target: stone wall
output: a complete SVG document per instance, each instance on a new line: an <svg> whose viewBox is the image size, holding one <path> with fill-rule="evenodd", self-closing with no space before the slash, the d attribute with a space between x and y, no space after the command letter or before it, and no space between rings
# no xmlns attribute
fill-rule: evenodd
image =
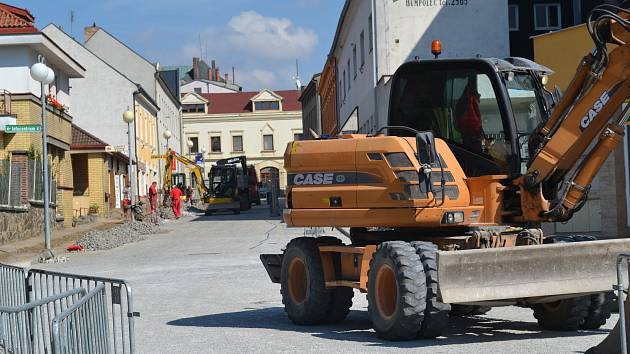
<svg viewBox="0 0 630 354"><path fill-rule="evenodd" d="M34 237L41 237L43 244L44 228L44 212L43 205L37 205L33 204L28 207L22 208L8 208L0 207L0 245L10 242L13 242ZM55 221L56 208L50 208L50 218L53 229L59 226Z"/></svg>

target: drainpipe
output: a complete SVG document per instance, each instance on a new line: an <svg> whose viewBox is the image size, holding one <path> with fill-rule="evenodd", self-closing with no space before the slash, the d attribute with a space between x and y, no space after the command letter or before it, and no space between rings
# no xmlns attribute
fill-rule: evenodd
<svg viewBox="0 0 630 354"><path fill-rule="evenodd" d="M137 129L136 116L136 96L140 94L140 90L135 90L132 95L133 103L133 114L134 120L133 118L134 128L134 152L136 164L135 183L136 195L140 201L139 185L139 181L138 177L139 171L137 148L137 132L136 127Z"/></svg>
<svg viewBox="0 0 630 354"><path fill-rule="evenodd" d="M374 90L373 88L374 96L374 111L373 115L374 119L373 126L376 122L376 131L379 127L378 124L379 120L378 103L377 104L378 96L377 92L378 88L378 67L377 44L376 11L376 0L372 0L371 4L372 20L371 27L372 25L372 40L373 46L372 50L373 62L373 72Z"/></svg>

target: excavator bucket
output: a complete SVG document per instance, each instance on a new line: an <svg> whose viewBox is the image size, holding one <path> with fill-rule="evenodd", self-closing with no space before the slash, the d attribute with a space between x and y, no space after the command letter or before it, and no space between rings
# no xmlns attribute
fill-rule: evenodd
<svg viewBox="0 0 630 354"><path fill-rule="evenodd" d="M560 295L577 294L611 291L616 283L616 258L619 253L630 252L630 239L598 241L498 248L467 250L453 252L443 251L438 252L438 264L439 290L443 303L469 303L530 298L530 302Z"/></svg>

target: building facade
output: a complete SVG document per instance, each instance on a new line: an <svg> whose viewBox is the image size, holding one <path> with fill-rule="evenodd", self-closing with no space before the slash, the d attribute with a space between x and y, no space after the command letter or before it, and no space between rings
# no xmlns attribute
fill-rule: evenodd
<svg viewBox="0 0 630 354"><path fill-rule="evenodd" d="M440 39L443 45L442 58L485 56L483 57L506 57L509 52L507 2L500 0L449 2L376 0L370 1L347 0L342 11L330 52L327 66L334 62L335 70L322 76L322 84L327 84L334 77L336 84L336 105L339 124L338 131L350 131L373 132L380 127L386 125L389 94L389 78L402 63L413 60L433 58L430 50L433 39ZM322 112L328 111L322 107Z"/></svg>
<svg viewBox="0 0 630 354"><path fill-rule="evenodd" d="M51 24L44 28L43 32L58 43L69 53L77 58L87 68L83 79L71 79L71 84L75 101L73 108L74 124L99 139L106 142L110 145L119 147L122 152L131 157L134 164L133 174L139 181L137 191L140 195L144 195L151 181L160 181L160 174L159 161L151 158L151 154L158 154L158 136L157 117L159 109L158 105L144 87L136 83L57 27ZM127 126L122 119L122 113L128 110L135 112L135 124L131 126L131 133L134 138L130 153L127 147L128 143Z"/></svg>
<svg viewBox="0 0 630 354"><path fill-rule="evenodd" d="M153 63L148 60L127 46L115 37L100 27L95 25L85 28L85 41L84 46L112 67L142 87L151 99L156 103L158 108L155 135L157 140L156 145L157 154L163 154L166 150L167 146L179 153L183 152L181 107L179 99L164 81L159 72L159 63ZM142 183L141 195L146 195L151 177L149 175L147 181ZM161 171L162 160L156 159L155 164L156 169ZM167 140L163 133L168 130L172 136ZM159 172L156 178L161 183L163 175ZM182 172L183 166L178 163L177 170Z"/></svg>
<svg viewBox="0 0 630 354"><path fill-rule="evenodd" d="M318 91L321 74L315 74L309 83L303 90L299 100L302 106L303 136L306 139L313 139L311 131L318 135L322 135L321 106L321 100Z"/></svg>
<svg viewBox="0 0 630 354"><path fill-rule="evenodd" d="M19 225L5 225L0 228L0 243L10 239L30 237L31 233L43 228L43 220L37 219L44 214L40 211L35 216L31 211L42 206L43 191L42 160L47 162L50 168L51 203L57 220L68 226L72 225L72 204L73 180L70 154L72 113L73 104L69 82L70 78L82 78L85 74L85 68L50 38L34 27L34 17L26 10L0 3L0 103L0 186L0 209L13 214L2 214L3 219ZM15 132L8 129L12 125L41 125L41 99L45 95L48 150L48 156L42 157L42 132ZM44 86L42 93L40 84L31 77L29 68L43 58L55 74L54 82ZM23 230L24 225L34 226Z"/></svg>
<svg viewBox="0 0 630 354"><path fill-rule="evenodd" d="M205 172L209 171L210 167L219 159L245 155L249 164L254 165L262 180L273 168L279 172L281 187L286 186L286 172L283 166L283 158L288 142L302 138L302 129L301 108L298 99L300 91L273 91L266 89L259 92L222 93L201 95L194 93L185 94L182 100L183 110L185 139L193 142L193 147L187 152L191 155L199 153L203 154Z"/></svg>
<svg viewBox="0 0 630 354"><path fill-rule="evenodd" d="M510 43L510 52L511 56L523 57L530 59L534 59L534 49L531 37L538 35L581 24L585 22L590 12L594 7L603 3L614 3L617 1L599 0L508 0L508 7L509 31Z"/></svg>

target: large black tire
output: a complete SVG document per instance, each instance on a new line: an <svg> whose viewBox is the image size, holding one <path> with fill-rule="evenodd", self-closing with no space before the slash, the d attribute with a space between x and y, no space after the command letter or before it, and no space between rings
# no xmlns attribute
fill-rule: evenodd
<svg viewBox="0 0 630 354"><path fill-rule="evenodd" d="M438 274L436 258L437 248L435 244L428 242L421 242L419 241L410 243L415 249L417 254L421 260L426 278L426 286L427 290L426 299L426 308L424 312L424 318L419 336L423 338L434 338L440 336L445 328L448 326L449 321L451 305L443 303L438 300Z"/></svg>
<svg viewBox="0 0 630 354"><path fill-rule="evenodd" d="M590 295L590 305L588 310L588 314L584 322L581 326L581 329L585 329L592 330L597 329L604 325L611 315L612 306L614 294L610 292L594 294Z"/></svg>
<svg viewBox="0 0 630 354"><path fill-rule="evenodd" d="M352 301L354 294L354 289L347 287L337 287L330 290L330 300L329 309L326 318L326 323L338 323L343 321L349 313L352 306ZM323 236L316 239L318 245L324 245L339 246L344 244L340 239L330 236Z"/></svg>
<svg viewBox="0 0 630 354"><path fill-rule="evenodd" d="M282 300L289 319L296 324L303 325L310 325L327 323L332 291L326 289L322 263L316 238L300 237L290 241L284 252L281 270L281 290Z"/></svg>
<svg viewBox="0 0 630 354"><path fill-rule="evenodd" d="M590 296L582 296L545 304L536 304L532 306L534 312L534 316L537 320L540 327L544 329L564 331L572 331L580 329L588 316L591 300Z"/></svg>
<svg viewBox="0 0 630 354"><path fill-rule="evenodd" d="M406 340L415 339L420 331L426 307L426 278L420 258L413 247L408 243L401 241L390 241L379 244L371 260L368 275L368 310L374 329L379 336L388 340Z"/></svg>

